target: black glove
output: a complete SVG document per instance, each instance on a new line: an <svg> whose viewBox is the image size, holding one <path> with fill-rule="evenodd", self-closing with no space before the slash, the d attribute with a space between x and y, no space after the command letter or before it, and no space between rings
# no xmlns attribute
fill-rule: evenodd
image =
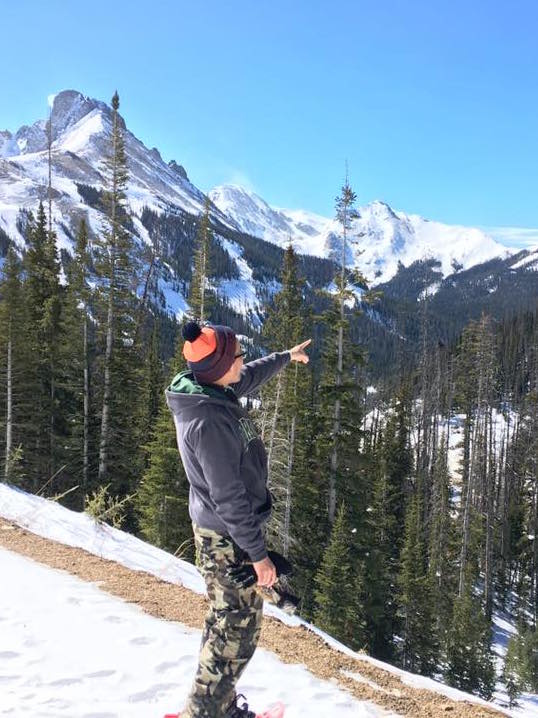
<svg viewBox="0 0 538 718"><path fill-rule="evenodd" d="M257 574L251 562L244 562L236 566L227 571L230 577L238 587L247 588L253 585L257 582ZM274 565L277 573L277 578L284 575L290 575L292 572L292 567L290 563L284 556L274 551L268 551L268 556Z"/></svg>
<svg viewBox="0 0 538 718"><path fill-rule="evenodd" d="M273 551L268 551L268 556L275 566L277 574L277 583L270 587L260 587L258 589L265 599L272 603L289 615L296 613L299 602L299 599L286 591L282 586L278 585L278 579L282 576L287 576L291 574L293 569L290 563L285 557L278 553ZM248 588L257 584L257 574L251 562L246 563L242 563L230 569L228 574L236 586L240 588Z"/></svg>

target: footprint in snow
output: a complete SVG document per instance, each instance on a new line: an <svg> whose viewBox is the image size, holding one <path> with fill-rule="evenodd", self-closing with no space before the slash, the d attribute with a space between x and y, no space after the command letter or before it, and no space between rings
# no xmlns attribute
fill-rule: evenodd
<svg viewBox="0 0 538 718"><path fill-rule="evenodd" d="M194 657L186 655L188 656L181 656L177 661L172 661L164 662L156 666L156 671L161 672L168 671L174 669L178 669L186 665L190 666L195 667L195 662Z"/></svg>
<svg viewBox="0 0 538 718"><path fill-rule="evenodd" d="M125 619L122 618L117 616L111 615L113 616L106 616L104 620L111 623L117 624L124 623Z"/></svg>
<svg viewBox="0 0 538 718"><path fill-rule="evenodd" d="M157 698L162 695L166 695L168 691L177 689L177 684L173 683L167 684L158 684L145 691L139 693L133 694L128 698L129 702L134 702L149 701Z"/></svg>
<svg viewBox="0 0 538 718"><path fill-rule="evenodd" d="M53 681L48 684L53 687L60 687L74 685L82 682L80 678L63 678L65 679L60 679Z"/></svg>
<svg viewBox="0 0 538 718"><path fill-rule="evenodd" d="M87 674L86 674L82 677L90 679L99 678L104 678L109 677L115 674L117 672L113 670L102 670L95 672Z"/></svg>

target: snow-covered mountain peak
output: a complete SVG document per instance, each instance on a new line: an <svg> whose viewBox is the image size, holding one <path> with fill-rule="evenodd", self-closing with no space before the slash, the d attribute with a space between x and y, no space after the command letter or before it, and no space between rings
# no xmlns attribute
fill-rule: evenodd
<svg viewBox="0 0 538 718"><path fill-rule="evenodd" d="M223 211L222 207L229 206L234 209L241 208L245 214L252 216L257 213L269 215L273 211L267 202L253 192L239 185L233 184L225 184L214 188L209 193L210 200Z"/></svg>
<svg viewBox="0 0 538 718"><path fill-rule="evenodd" d="M399 220L393 209L386 202L379 200L375 200L361 209L361 211L365 212L375 217L383 219L394 220Z"/></svg>
<svg viewBox="0 0 538 718"><path fill-rule="evenodd" d="M479 229L447 225L395 210L382 200L376 200L359 208L359 218L355 220L348 235L347 262L360 269L373 285L388 281L397 273L400 263L407 266L418 260L434 259L440 263L439 271L445 276L496 257L503 257L513 252ZM216 206L245 231L284 247L291 240L296 250L301 253L331 258L338 261L341 255L340 242L341 227L336 220L302 210L291 210L273 207L252 192L236 185L225 185L212 190L210 195Z"/></svg>
<svg viewBox="0 0 538 718"><path fill-rule="evenodd" d="M61 140L64 135L80 125L81 121L90 116L96 117L100 115L102 119L111 117L111 109L103 102L86 96L75 90L65 90L49 98L52 102L50 119L51 119L52 138L53 144ZM13 136L8 130L0 133L0 157L10 157L35 153L45 150L48 145L47 129L48 119L39 119L31 125L25 125L19 128ZM124 120L120 117L121 125L125 127ZM69 147L69 151L77 151Z"/></svg>
<svg viewBox="0 0 538 718"><path fill-rule="evenodd" d="M54 96L51 115L52 132L54 140L60 137L66 130L75 126L85 117L91 113L95 114L100 113L107 115L111 113L110 108L103 102L90 98L75 90L65 90Z"/></svg>
<svg viewBox="0 0 538 718"><path fill-rule="evenodd" d="M225 184L214 188L209 193L209 197L215 206L222 212L232 218L235 222L244 232L263 238L270 238L263 236L267 233L271 238L274 234L283 235L289 235L289 228L285 219L278 210L272 209L267 202L253 192L236 184Z"/></svg>

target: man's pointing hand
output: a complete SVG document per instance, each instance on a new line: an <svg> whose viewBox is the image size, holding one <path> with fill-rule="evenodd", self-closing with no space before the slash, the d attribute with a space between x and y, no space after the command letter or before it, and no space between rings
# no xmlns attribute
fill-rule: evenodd
<svg viewBox="0 0 538 718"><path fill-rule="evenodd" d="M305 364L309 363L309 357L304 350L306 346L310 344L312 340L308 339L289 350L291 359L291 361L301 362Z"/></svg>

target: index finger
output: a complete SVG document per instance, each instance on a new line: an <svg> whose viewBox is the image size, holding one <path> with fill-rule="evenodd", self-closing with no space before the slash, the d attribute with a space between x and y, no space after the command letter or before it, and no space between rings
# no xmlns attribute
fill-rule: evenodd
<svg viewBox="0 0 538 718"><path fill-rule="evenodd" d="M305 341L300 344L299 345L300 348L302 348L306 346L310 343L311 343L312 339L311 338Z"/></svg>

